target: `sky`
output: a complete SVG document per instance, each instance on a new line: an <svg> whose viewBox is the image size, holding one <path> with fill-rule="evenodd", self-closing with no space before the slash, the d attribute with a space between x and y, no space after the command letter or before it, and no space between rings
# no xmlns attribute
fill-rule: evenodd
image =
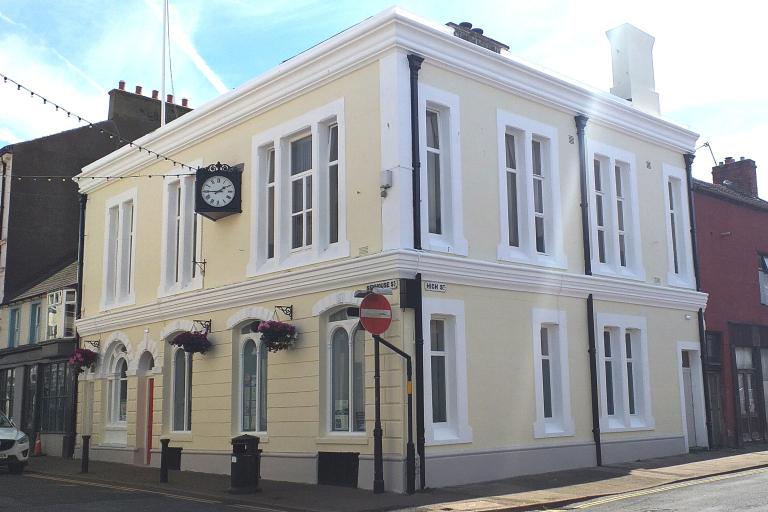
<svg viewBox="0 0 768 512"><path fill-rule="evenodd" d="M752 158L757 162L760 197L768 198L768 32L765 21L768 8L753 0L721 2L682 0L623 1L619 0L508 0L467 2L455 0L400 0L398 5L418 15L443 23L469 21L485 30L485 34L508 45L515 57L607 92L612 84L610 47L604 31L627 22L653 35L656 90L660 96L662 116L702 134L697 145L709 142L718 162L727 156ZM125 79L129 91L142 84L145 95L161 86L162 0L0 0L0 72L91 121L107 119L108 91ZM390 1L337 1L295 0L289 2L234 0L170 0L170 60L166 88L178 100L185 96L194 108L278 65L282 61L393 5ZM78 122L0 81L0 147L76 127ZM697 151L693 175L710 181L713 160L706 146Z"/></svg>

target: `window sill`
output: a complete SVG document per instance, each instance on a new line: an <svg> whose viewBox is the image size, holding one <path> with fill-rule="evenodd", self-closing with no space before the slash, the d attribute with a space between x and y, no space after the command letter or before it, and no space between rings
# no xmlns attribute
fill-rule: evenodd
<svg viewBox="0 0 768 512"><path fill-rule="evenodd" d="M564 254L559 256L543 254L530 254L514 247L501 244L497 246L497 259L503 262L518 263L561 270L567 271L567 264Z"/></svg>
<svg viewBox="0 0 768 512"><path fill-rule="evenodd" d="M629 423L627 423L621 420L603 417L600 422L601 424L601 431L607 433L629 432L642 431L650 431L655 430L655 422L653 418L630 418Z"/></svg>
<svg viewBox="0 0 768 512"><path fill-rule="evenodd" d="M432 251L464 256L468 256L468 243L466 239L460 238L454 241L450 241L446 238L444 236L427 233L426 237L427 245L426 249Z"/></svg>
<svg viewBox="0 0 768 512"><path fill-rule="evenodd" d="M564 425L559 423L542 422L538 422L534 423L534 438L538 439L542 438L571 437L575 435L575 430L572 422L569 422Z"/></svg>
<svg viewBox="0 0 768 512"><path fill-rule="evenodd" d="M280 260L276 257L270 259L265 261L257 261L253 259L249 262L247 269L247 277L254 277L304 266L342 258L349 257L350 253L349 242L345 240L329 245L329 246L318 253L311 247L307 249L298 249L290 251L287 256Z"/></svg>
<svg viewBox="0 0 768 512"><path fill-rule="evenodd" d="M456 427L452 426L440 426L436 427L433 425L430 433L427 434L426 444L430 446L464 444L472 444L472 433L471 428L467 425L457 431Z"/></svg>
<svg viewBox="0 0 768 512"><path fill-rule="evenodd" d="M135 303L135 296L133 293L128 297L120 301L112 301L114 302L103 301L100 305L100 311L105 312L110 310L134 305Z"/></svg>
<svg viewBox="0 0 768 512"><path fill-rule="evenodd" d="M267 433L263 432L241 431L237 436L247 435L259 438L259 444L267 444L269 441L269 437Z"/></svg>
<svg viewBox="0 0 768 512"><path fill-rule="evenodd" d="M370 440L366 431L358 434L346 433L335 434L329 433L325 436L316 438L316 444L338 444L361 445L368 445Z"/></svg>
<svg viewBox="0 0 768 512"><path fill-rule="evenodd" d="M158 289L157 296L159 298L163 298L182 294L188 292L199 290L203 287L202 279L199 277L188 283L182 286L183 285L177 285L165 286L161 285Z"/></svg>
<svg viewBox="0 0 768 512"><path fill-rule="evenodd" d="M592 266L593 275L605 277L617 278L645 282L645 272L642 270L634 270L622 268L618 268L604 263L593 261Z"/></svg>
<svg viewBox="0 0 768 512"><path fill-rule="evenodd" d="M118 432L127 431L127 424L112 424L105 426L105 431Z"/></svg>
<svg viewBox="0 0 768 512"><path fill-rule="evenodd" d="M173 431L166 436L173 442L190 442L194 441L194 437L191 431ZM161 437L167 437L165 436L161 436Z"/></svg>
<svg viewBox="0 0 768 512"><path fill-rule="evenodd" d="M692 278L688 275L689 276L682 277L678 274L672 272L668 272L667 277L667 282L668 286L682 288L691 289L695 289L695 283Z"/></svg>

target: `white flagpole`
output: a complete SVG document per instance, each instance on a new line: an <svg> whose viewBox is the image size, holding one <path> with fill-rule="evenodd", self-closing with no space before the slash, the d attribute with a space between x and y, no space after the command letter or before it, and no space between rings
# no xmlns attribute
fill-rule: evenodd
<svg viewBox="0 0 768 512"><path fill-rule="evenodd" d="M163 23L162 46L162 60L161 89L160 102L161 100L160 126L164 126L166 118L166 90L165 86L166 64L166 38L168 31L168 0L163 0Z"/></svg>

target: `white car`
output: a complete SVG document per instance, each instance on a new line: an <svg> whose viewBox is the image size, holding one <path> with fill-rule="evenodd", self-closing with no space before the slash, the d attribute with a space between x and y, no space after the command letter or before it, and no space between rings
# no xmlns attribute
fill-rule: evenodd
<svg viewBox="0 0 768 512"><path fill-rule="evenodd" d="M21 474L28 461L30 448L28 436L19 430L13 422L4 413L0 412L0 467L7 466L10 473L15 474Z"/></svg>

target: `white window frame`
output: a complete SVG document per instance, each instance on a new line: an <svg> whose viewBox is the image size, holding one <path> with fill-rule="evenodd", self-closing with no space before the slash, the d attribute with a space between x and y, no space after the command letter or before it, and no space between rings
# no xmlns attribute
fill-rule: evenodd
<svg viewBox="0 0 768 512"><path fill-rule="evenodd" d="M339 99L264 132L252 138L253 178L251 182L251 228L250 255L247 271L249 277L349 256L349 243L347 237L346 137L343 99ZM290 142L310 133L312 138L312 245L291 249ZM338 242L330 243L329 223L330 215L328 178L329 174L328 149L329 128L334 125L338 126ZM267 252L267 205L268 151L275 150L275 181L274 256L269 258Z"/></svg>
<svg viewBox="0 0 768 512"><path fill-rule="evenodd" d="M532 309L532 338L535 394L536 402L536 419L533 426L535 438L574 436L575 432L571 409L567 327L565 311L542 309ZM544 408L544 397L542 363L543 357L541 349L541 329L546 327L549 333L550 388L552 392L552 418L546 418Z"/></svg>
<svg viewBox="0 0 768 512"><path fill-rule="evenodd" d="M600 397L600 431L612 432L652 430L656 427L652 412L648 355L647 324L645 317L606 314L598 314L596 324L596 340L598 359L598 378ZM614 415L607 415L607 399L605 369L606 360L603 342L603 334L606 329L612 332L612 350L614 393ZM625 334L629 330L633 336L633 372L635 376L635 414L630 414L629 408L628 381L626 368L627 358L625 343Z"/></svg>
<svg viewBox="0 0 768 512"><path fill-rule="evenodd" d="M471 443L473 438L472 428L469 424L468 407L467 363L464 302L460 300L442 299L425 299L423 303L424 349L424 390L425 436L427 445L443 445ZM434 423L432 416L431 361L431 341L430 321L434 319L445 320L445 345L450 351L446 356L446 382L449 388L446 390L447 422Z"/></svg>
<svg viewBox="0 0 768 512"><path fill-rule="evenodd" d="M419 107L421 202L421 229L422 248L429 250L464 255L468 255L468 243L464 236L460 136L460 105L458 95L419 83ZM426 128L426 110L438 111L440 146L442 215L441 220L442 234L429 233L428 210Z"/></svg>
<svg viewBox="0 0 768 512"><path fill-rule="evenodd" d="M74 311L77 303L76 290L72 289L61 289L47 294L46 315L46 330L45 339L58 339L75 337L76 333L74 322L74 317L77 315L75 310L71 327L72 333L70 336L65 336L67 327L66 316L67 305L71 305ZM51 325L56 325L61 332L57 332L56 336L50 336L49 329ZM56 308L52 319L52 308ZM55 324L50 323L53 318Z"/></svg>
<svg viewBox="0 0 768 512"><path fill-rule="evenodd" d="M543 266L566 269L567 265L563 242L560 193L558 132L557 128L507 111L497 110L497 130L499 170L500 240L497 250L497 256L499 260L534 264ZM507 186L506 147L506 134L512 134L515 138L515 153L516 157L518 228L519 246L510 246L508 208L509 202ZM536 243L534 201L532 141L540 141L542 161L545 252L538 253Z"/></svg>
<svg viewBox="0 0 768 512"><path fill-rule="evenodd" d="M158 290L158 298L202 288L203 282L202 274L194 262L201 261L202 217L195 213L195 176L181 176L164 180L163 199L163 224L161 244L161 281ZM175 201L177 192L180 196L180 204ZM176 211L180 206L180 212Z"/></svg>
<svg viewBox="0 0 768 512"><path fill-rule="evenodd" d="M169 428L171 432L188 434L192 432L192 426L190 410L192 406L192 388L193 353L183 351L182 347L176 347L171 354L171 377L170 424ZM189 373L185 375L184 388L184 429L180 430L175 430L175 413L176 383L176 356L179 351L183 352L185 359L185 372Z"/></svg>
<svg viewBox="0 0 768 512"><path fill-rule="evenodd" d="M356 333L363 329L359 318L351 317L347 319L326 323L326 348L327 352L326 359L326 402L325 411L326 417L325 434L330 437L336 436L353 437L367 437L367 428L361 431L354 429L354 400L355 396L354 381L354 346ZM333 430L333 395L332 391L333 381L333 360L332 333L338 328L344 329L348 335L348 343L349 365L348 372L349 380L348 387L350 412L348 430ZM336 309L325 313L329 317L340 310ZM364 403L365 401L365 382L362 390ZM364 365L363 376L365 381L365 367ZM363 361L365 366L365 354L363 354Z"/></svg>
<svg viewBox="0 0 768 512"><path fill-rule="evenodd" d="M687 177L684 169L667 164L662 164L664 209L666 230L667 262L667 283L671 286L693 289L695 285L695 278L693 270L693 259L690 235L690 228L689 207L687 189ZM674 255L672 237L669 185L671 182L675 201L677 254L678 258L678 273L675 272L674 263Z"/></svg>
<svg viewBox="0 0 768 512"><path fill-rule="evenodd" d="M108 388L107 425L111 427L124 428L127 426L127 405L128 401L127 382L128 362L124 353L114 353L110 366L108 378ZM126 417L120 420L120 389L123 379L126 383ZM126 377L122 379L119 373L118 368L123 361L126 365Z"/></svg>
<svg viewBox="0 0 768 512"><path fill-rule="evenodd" d="M137 189L133 188L106 201L105 210L104 247L103 258L102 295L100 306L101 311L114 308L135 304L135 288L134 284L138 210L137 205ZM117 262L111 262L110 247L111 210L116 207L118 214L116 239L116 253L114 257L118 258ZM129 253L124 250L125 211L128 204L132 205L132 213L130 249ZM121 287L121 283L127 284L127 290ZM127 270L129 275L124 276Z"/></svg>
<svg viewBox="0 0 768 512"><path fill-rule="evenodd" d="M238 426L236 430L241 434L245 434L266 436L268 431L260 429L261 417L262 413L260 401L257 401L257 408L256 412L257 424L257 429L247 431L243 429L244 410L243 405L244 397L243 388L245 349L248 341L251 340L255 344L257 356L256 355L257 375L257 394L259 397L262 391L261 387L262 383L261 367L262 357L261 351L263 342L261 341L259 333L242 334L238 329L237 334L240 339L239 354L238 411ZM269 388L268 382L269 370L267 370L267 388ZM269 408L269 400L267 397L267 412ZM269 361L269 356L267 356L267 366ZM268 415L267 417L267 429L268 427ZM254 323L259 320L253 320Z"/></svg>
<svg viewBox="0 0 768 512"><path fill-rule="evenodd" d="M640 280L645 280L642 249L639 210L636 157L633 153L593 140L588 140L588 181L590 213L590 222L592 270L594 274ZM594 163L595 159L601 160L601 168L608 169L602 175L603 212L605 221L606 262L600 262L598 253L597 218L595 199L596 192ZM627 260L627 267L621 266L618 239L619 234L615 170L616 165L621 166L626 174L626 182L622 186L625 235L625 253Z"/></svg>

